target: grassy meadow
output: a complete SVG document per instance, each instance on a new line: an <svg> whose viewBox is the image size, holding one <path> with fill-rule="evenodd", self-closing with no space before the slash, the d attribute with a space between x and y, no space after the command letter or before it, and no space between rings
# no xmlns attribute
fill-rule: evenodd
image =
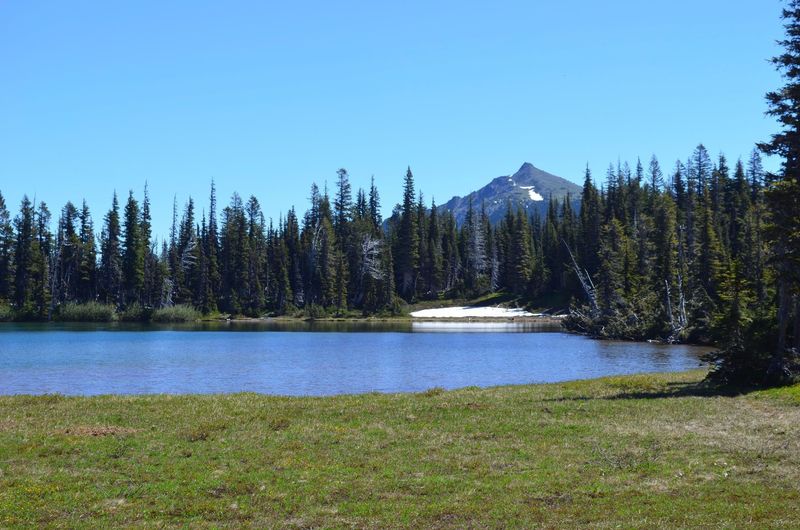
<svg viewBox="0 0 800 530"><path fill-rule="evenodd" d="M208 527L419 527L442 528L485 527L555 527L643 528L678 527L787 528L800 526L800 386L740 395L710 394L701 384L702 370L685 373L618 377L568 383L443 391L436 388L420 394L374 394L320 398L289 398L247 394L223 395L62 397L0 396L0 527Z"/></svg>

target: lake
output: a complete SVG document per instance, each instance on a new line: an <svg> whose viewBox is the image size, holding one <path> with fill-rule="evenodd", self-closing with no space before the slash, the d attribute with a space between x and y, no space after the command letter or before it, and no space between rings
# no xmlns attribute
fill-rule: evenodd
<svg viewBox="0 0 800 530"><path fill-rule="evenodd" d="M249 391L269 394L322 396L347 393L420 391L435 387L451 388L553 382L630 373L676 371L699 367L699 355L708 349L688 346L592 340L537 323L463 323L410 322L406 323L266 322L261 321L163 326L112 324L0 324L0 395L58 393L69 395L168 393L225 393Z"/></svg>

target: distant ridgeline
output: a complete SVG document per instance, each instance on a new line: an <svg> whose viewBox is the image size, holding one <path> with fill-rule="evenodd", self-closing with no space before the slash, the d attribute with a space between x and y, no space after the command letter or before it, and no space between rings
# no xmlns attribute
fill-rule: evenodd
<svg viewBox="0 0 800 530"><path fill-rule="evenodd" d="M597 336L642 339L713 341L736 294L751 314L773 296L767 281L766 248L763 234L765 177L756 151L745 165L738 161L731 170L724 155L713 163L702 144L685 163L678 163L666 177L654 156L645 170L641 163L610 166L599 189L587 169L583 188L526 163L514 175L496 178L480 190L437 207L420 202L410 169L405 176L403 201L389 221L382 221L377 187L352 193L347 172L340 169L332 199L312 185L310 207L301 217L292 209L275 224L267 221L255 196L244 201L237 195L219 212L212 183L207 218L198 219L192 199L177 216L168 240L156 246L151 235L150 204L146 191L141 203L131 194L121 209L115 196L97 233L87 205L67 204L59 211L53 232L49 207L24 199L14 220L0 197L0 319L55 319L71 304L97 302L134 315L177 304L193 306L201 312L249 315L280 314L306 315L399 313L402 301L478 296L499 290L514 294L522 304L533 301L564 307L575 300L568 326Z"/></svg>

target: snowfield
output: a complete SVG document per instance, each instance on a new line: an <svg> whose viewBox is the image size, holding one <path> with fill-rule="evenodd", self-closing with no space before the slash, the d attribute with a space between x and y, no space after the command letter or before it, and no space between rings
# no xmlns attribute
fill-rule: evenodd
<svg viewBox="0 0 800 530"><path fill-rule="evenodd" d="M524 317L541 316L541 314L537 314L526 311L522 309L499 307L475 307L462 306L458 307L451 307L421 310L410 313L413 318L503 318Z"/></svg>
<svg viewBox="0 0 800 530"><path fill-rule="evenodd" d="M534 201L543 201L544 197L533 189L533 186L520 186L520 188L528 191L529 198Z"/></svg>

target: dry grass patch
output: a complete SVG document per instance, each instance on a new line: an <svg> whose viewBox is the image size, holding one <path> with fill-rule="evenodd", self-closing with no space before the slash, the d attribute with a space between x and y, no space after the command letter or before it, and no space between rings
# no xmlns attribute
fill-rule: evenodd
<svg viewBox="0 0 800 530"><path fill-rule="evenodd" d="M140 431L139 430L130 428L114 426L74 426L58 431L58 433L63 435L84 437L121 436L134 434Z"/></svg>

